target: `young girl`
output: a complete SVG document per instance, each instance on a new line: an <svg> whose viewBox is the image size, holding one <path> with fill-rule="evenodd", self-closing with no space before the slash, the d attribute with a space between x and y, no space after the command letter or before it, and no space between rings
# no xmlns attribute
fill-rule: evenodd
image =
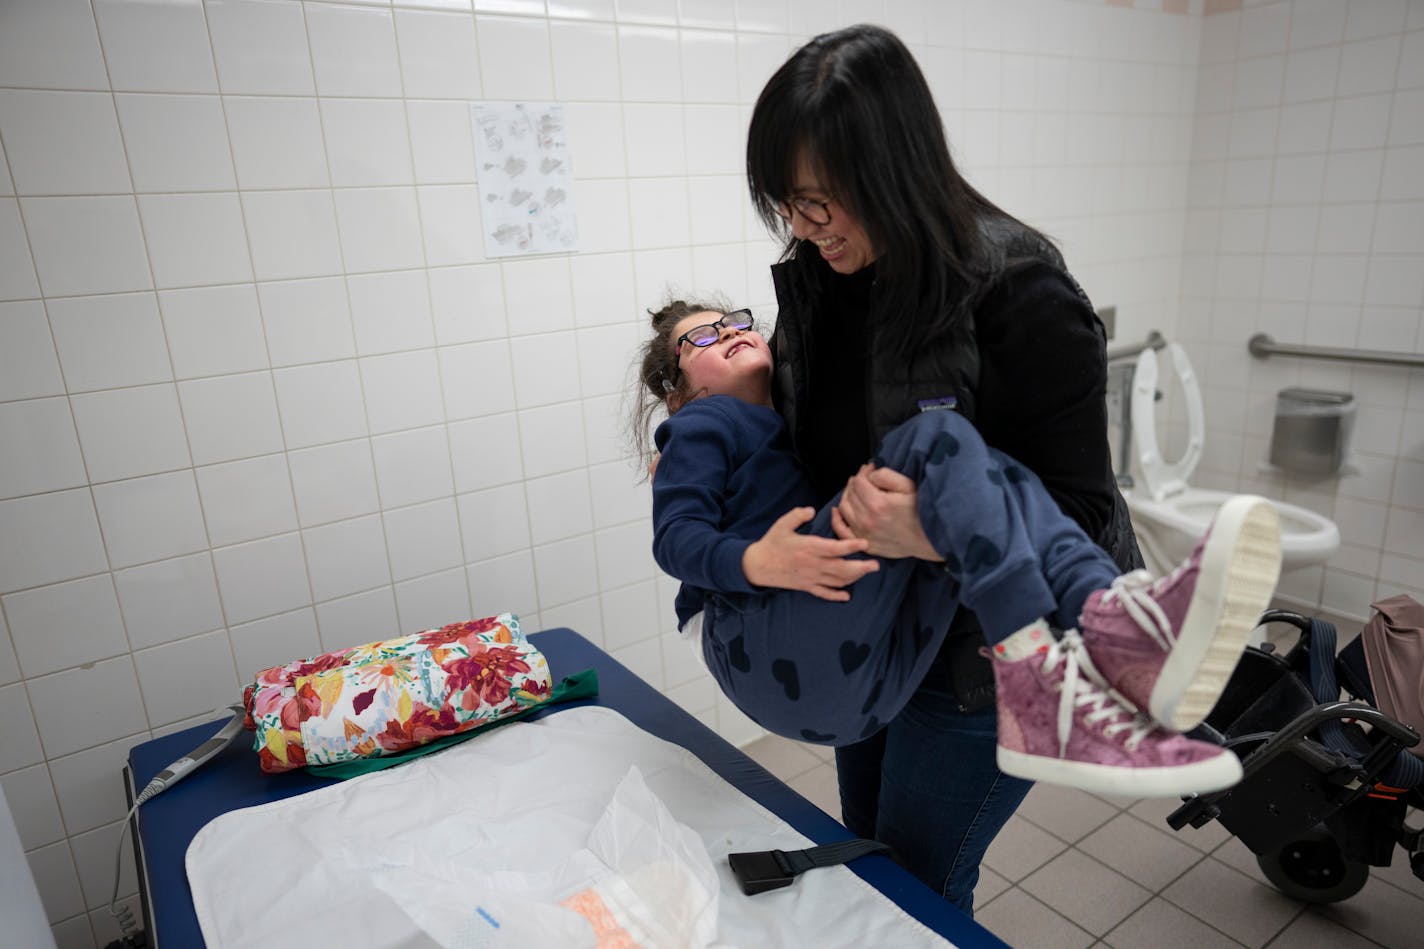
<svg viewBox="0 0 1424 949"><path fill-rule="evenodd" d="M806 505L810 491L769 394L773 358L748 311L677 301L652 314L653 337L642 349L643 424L663 405L669 414L653 436L660 455L653 481L654 559L682 583L675 605L683 634L700 637L705 661L724 692L750 717L773 732L811 742L845 745L873 734L899 712L919 684L959 604L977 612L992 651L998 695L998 764L1007 774L1117 794L1168 796L1227 788L1242 776L1238 759L1228 751L1174 733L1200 723L1217 699L1279 574L1279 542L1276 509L1263 499L1243 496L1228 503L1186 564L1153 584L1142 570L1125 576L1056 505L1033 474L987 444L953 408L936 403L888 434L875 461L916 481L920 520L943 562L867 559L864 541L835 540L830 521L838 498L818 512Z"/></svg>

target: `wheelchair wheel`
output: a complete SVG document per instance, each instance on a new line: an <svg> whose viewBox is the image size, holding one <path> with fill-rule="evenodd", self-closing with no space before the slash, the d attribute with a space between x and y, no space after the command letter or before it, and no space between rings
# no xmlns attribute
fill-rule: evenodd
<svg viewBox="0 0 1424 949"><path fill-rule="evenodd" d="M1309 903L1332 903L1347 899L1359 892L1368 880L1369 864L1348 859L1333 836L1322 827L1316 827L1271 853L1256 856L1259 866L1270 882L1285 895Z"/></svg>

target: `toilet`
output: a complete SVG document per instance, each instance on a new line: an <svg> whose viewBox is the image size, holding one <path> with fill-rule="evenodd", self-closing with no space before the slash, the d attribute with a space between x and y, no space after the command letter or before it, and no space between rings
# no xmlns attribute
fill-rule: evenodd
<svg viewBox="0 0 1424 949"><path fill-rule="evenodd" d="M1149 347L1138 358L1131 397L1132 432L1142 473L1141 483L1124 494L1146 564L1156 575L1164 575L1188 556L1198 540L1205 534L1218 509L1233 494L1191 487L1188 482L1202 454L1205 431L1201 392L1185 351L1173 342L1163 348L1180 380L1188 421L1188 443L1184 455L1173 463L1161 456L1156 435L1154 405L1159 379L1157 354ZM1273 501L1280 514L1282 537L1282 571L1324 563L1339 547L1340 537L1337 525L1329 519L1297 505Z"/></svg>

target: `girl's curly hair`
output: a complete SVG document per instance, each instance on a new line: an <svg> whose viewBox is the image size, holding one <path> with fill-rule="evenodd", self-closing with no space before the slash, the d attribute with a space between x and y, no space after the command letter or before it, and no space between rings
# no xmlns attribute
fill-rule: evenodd
<svg viewBox="0 0 1424 949"><path fill-rule="evenodd" d="M677 370L677 357L673 350L673 331L684 318L699 313L709 312L724 315L734 310L723 298L702 301L670 300L657 310L650 310L652 336L639 348L639 375L627 421L627 435L634 451L644 469L656 451L651 440L655 421L662 411L672 414L697 395L690 390L686 377Z"/></svg>

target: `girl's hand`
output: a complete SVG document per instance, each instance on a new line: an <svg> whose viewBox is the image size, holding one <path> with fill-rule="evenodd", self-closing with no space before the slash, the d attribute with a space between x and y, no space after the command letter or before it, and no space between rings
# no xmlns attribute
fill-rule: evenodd
<svg viewBox="0 0 1424 949"><path fill-rule="evenodd" d="M889 559L909 557L940 563L943 559L932 546L919 519L917 504L916 482L897 471L865 464L848 481L839 505L832 512L832 527L840 539L862 538L870 542L866 552Z"/></svg>
<svg viewBox="0 0 1424 949"><path fill-rule="evenodd" d="M830 601L848 601L851 595L843 588L879 568L878 562L872 559L846 559L847 555L865 551L869 545L866 541L854 538L838 540L797 533L797 528L815 517L815 508L801 507L792 510L778 519L760 540L753 542L744 552L742 566L748 581L754 585L802 591Z"/></svg>

